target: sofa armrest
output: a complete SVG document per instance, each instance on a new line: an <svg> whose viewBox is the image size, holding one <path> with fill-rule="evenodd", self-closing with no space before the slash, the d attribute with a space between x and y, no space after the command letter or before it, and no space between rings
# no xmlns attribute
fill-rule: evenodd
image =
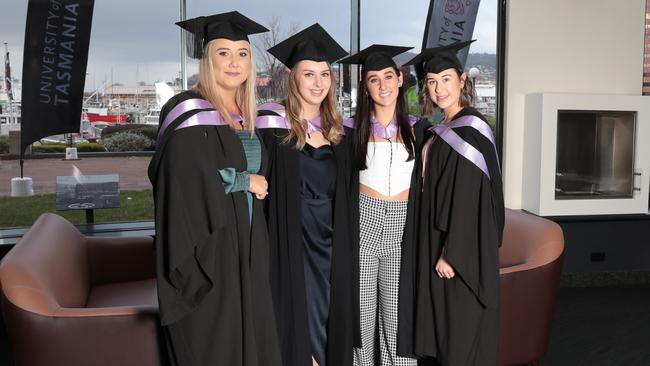
<svg viewBox="0 0 650 366"><path fill-rule="evenodd" d="M147 237L87 237L89 270L90 274L91 286L99 285L108 283L132 281L156 278L155 252L153 238Z"/></svg>
<svg viewBox="0 0 650 366"><path fill-rule="evenodd" d="M160 338L157 314L146 309L114 308L101 314L91 314L88 310L66 308L54 317L37 315L6 302L4 307L7 330L11 337L11 345L16 365L38 365L95 366L160 366L165 364L160 358L164 351L158 344ZM88 309L101 311L105 309Z"/></svg>
<svg viewBox="0 0 650 366"><path fill-rule="evenodd" d="M499 271L501 275L530 270L546 265L553 262L562 256L564 251L564 245L561 237L543 242L543 244L537 244L534 248L530 248L525 262L505 267L501 267Z"/></svg>
<svg viewBox="0 0 650 366"><path fill-rule="evenodd" d="M60 308L52 315L55 317L63 317L61 318L70 317L91 317L116 316L145 315L143 314L158 315L158 310L157 306L145 305L137 305L135 306L119 306L113 307L91 308Z"/></svg>

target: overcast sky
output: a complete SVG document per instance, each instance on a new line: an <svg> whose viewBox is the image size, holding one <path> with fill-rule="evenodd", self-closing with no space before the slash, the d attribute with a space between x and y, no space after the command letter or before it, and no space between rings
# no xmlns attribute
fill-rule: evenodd
<svg viewBox="0 0 650 366"><path fill-rule="evenodd" d="M179 19L179 2L175 0L95 0L93 23L90 45L86 90L93 90L110 81L131 84L141 80L150 83L157 81L170 81L179 75L179 30L173 23ZM350 13L350 0L313 1L309 0L231 0L227 1L205 0L187 0L187 18L235 10L262 24L267 24L274 16L286 23L296 22L303 28L318 21L344 48L349 49ZM417 52L420 48L429 4L429 0L361 0L361 48L377 43L414 46ZM27 0L1 0L0 5L0 41L8 41L13 77L22 78L22 57L27 6ZM471 46L471 52L481 52L496 53L497 0L482 0L473 37L479 40ZM190 64L188 73L196 72L196 64Z"/></svg>

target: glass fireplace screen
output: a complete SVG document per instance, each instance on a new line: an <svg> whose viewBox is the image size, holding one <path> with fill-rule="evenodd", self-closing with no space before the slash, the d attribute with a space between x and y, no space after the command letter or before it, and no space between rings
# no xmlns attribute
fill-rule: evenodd
<svg viewBox="0 0 650 366"><path fill-rule="evenodd" d="M634 188L635 125L636 121L636 112L620 111L590 111L558 110L556 170L555 199L604 198L627 198L633 196Z"/></svg>

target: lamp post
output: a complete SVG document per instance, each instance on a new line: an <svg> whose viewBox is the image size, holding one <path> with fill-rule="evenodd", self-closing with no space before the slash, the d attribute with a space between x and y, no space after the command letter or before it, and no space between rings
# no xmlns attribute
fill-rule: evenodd
<svg viewBox="0 0 650 366"><path fill-rule="evenodd" d="M476 102L480 102L482 101L478 94L478 91L476 87L476 79L480 73L480 72L479 68L473 67L468 71L468 75L472 82L473 90L474 88L475 100Z"/></svg>
<svg viewBox="0 0 650 366"><path fill-rule="evenodd" d="M480 73L480 71L478 68L474 67L473 67L469 69L468 76L472 79L472 83L475 87L475 82Z"/></svg>

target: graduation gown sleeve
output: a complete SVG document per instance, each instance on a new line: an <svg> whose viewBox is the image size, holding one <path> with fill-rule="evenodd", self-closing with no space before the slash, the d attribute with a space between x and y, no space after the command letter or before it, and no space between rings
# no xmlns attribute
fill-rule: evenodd
<svg viewBox="0 0 650 366"><path fill-rule="evenodd" d="M416 142L414 167L411 179L407 216L403 233L401 252L399 295L397 347L397 354L404 357L415 358L413 347L413 329L415 286L416 251L417 227L418 216L419 194L421 189L418 169L421 164L421 151L422 145L428 136L427 129L431 126L426 119L420 119L414 126L413 130Z"/></svg>
<svg viewBox="0 0 650 366"><path fill-rule="evenodd" d="M426 179L439 181L427 186L432 188L433 212L429 217L431 225L444 234L444 242L435 242L433 250L439 253L442 249L439 245L446 245L447 259L460 277L484 306L495 308L498 303L498 248L501 242L504 222L504 209L501 176L496 154L492 143L470 126L455 129L459 136L482 153L486 160L490 174L490 178L468 160L461 156L442 141L439 141L441 147L435 150L439 156L432 158L432 164L436 164ZM471 109L465 113L475 112Z"/></svg>
<svg viewBox="0 0 650 366"><path fill-rule="evenodd" d="M241 140L228 125L198 125L176 130L172 124L158 144L158 149L149 167L149 175L154 189L158 296L163 333L167 345L170 362L174 365L237 365L242 366L281 365L268 273L268 239L261 201L253 200L251 215L245 191L226 194L219 173L220 169L233 168L237 171L246 171L247 161ZM171 99L162 111L163 118L174 106L189 98L198 98L194 92L184 92ZM188 117L188 112L179 117L180 121Z"/></svg>
<svg viewBox="0 0 650 366"><path fill-rule="evenodd" d="M472 127L454 128L454 132L484 155L490 174L490 178L470 161L456 152L442 138L436 137L428 151L424 168L420 157L414 178L417 189L412 192L413 212L409 212L409 218L415 216L415 226L408 224L409 247L403 259L400 300L400 325L398 339L398 351L403 355L436 357L445 365L477 364L488 365L496 363L496 341L498 337L498 300L499 294L498 253L503 227L503 196L498 160L492 143ZM450 280L439 278L434 269L445 245L447 259L454 269L456 276ZM459 116L470 113L482 117L471 108L466 108Z"/></svg>
<svg viewBox="0 0 650 366"><path fill-rule="evenodd" d="M299 190L300 186L299 165L299 156L282 142L288 131L280 128L263 128L258 131L269 154L269 168L266 175L269 194L264 202L264 208L267 218L270 246L270 274L271 290L284 366L307 364L311 361L308 331L305 285L302 257L302 245Z"/></svg>
<svg viewBox="0 0 650 366"><path fill-rule="evenodd" d="M222 184L215 170L216 163L213 152L208 144L197 143L193 131L179 131L174 137L163 140L164 147L158 150L149 167L149 176L154 188L156 215L156 237L158 272L158 285L161 320L163 324L169 324L178 320L198 306L207 292L212 288L214 279L210 277L215 251L215 245L208 245L221 235L226 222L219 207L225 207L225 193L223 189L214 189ZM162 112L163 116L177 104L195 95L180 95L166 104Z"/></svg>

